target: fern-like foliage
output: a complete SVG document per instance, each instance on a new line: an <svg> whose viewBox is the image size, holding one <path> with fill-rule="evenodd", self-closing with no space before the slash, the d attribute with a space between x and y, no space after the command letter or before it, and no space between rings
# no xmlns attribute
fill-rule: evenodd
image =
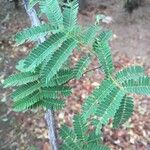
<svg viewBox="0 0 150 150"><path fill-rule="evenodd" d="M61 44L62 43L64 42L66 38L65 34L61 33L57 33L57 34L52 35L48 40L41 44L36 48L34 48L26 59L25 58L24 65L25 71L34 71L34 69L42 63L48 56L51 57L55 51Z"/></svg>
<svg viewBox="0 0 150 150"><path fill-rule="evenodd" d="M4 81L4 85L6 85L3 87L17 86L26 84L32 82L37 81L39 77L39 74L38 73L24 72L26 73L22 72L24 73L18 73L14 75L12 75Z"/></svg>
<svg viewBox="0 0 150 150"><path fill-rule="evenodd" d="M133 106L134 106L133 102L133 98L129 97L124 97L119 108L116 113L114 117L113 123L113 127L116 128L117 128L127 121L132 115L133 111Z"/></svg>
<svg viewBox="0 0 150 150"><path fill-rule="evenodd" d="M43 24L39 26L33 26L35 27L28 28L16 34L15 38L17 43L20 44L24 43L26 41L35 41L41 37L43 37L49 33L49 32L51 33L55 33L60 31L55 27L52 26L48 24Z"/></svg>
<svg viewBox="0 0 150 150"><path fill-rule="evenodd" d="M23 111L29 108L39 101L39 99L37 97L38 93L36 92L34 92L32 97L32 95L30 95L18 100L15 100L14 104L13 102L13 110L17 112L22 111Z"/></svg>
<svg viewBox="0 0 150 150"><path fill-rule="evenodd" d="M83 105L83 117L85 120L89 118L92 115L94 115L98 106L110 93L110 91L111 91L115 88L117 87L114 85L112 80L111 79L107 79L103 81L102 80L101 86L95 89L93 92L87 99Z"/></svg>
<svg viewBox="0 0 150 150"><path fill-rule="evenodd" d="M62 138L64 142L63 143L61 146L61 149L64 150L88 150L88 149L90 150L91 148L95 150L109 150L109 148L103 145L100 138L100 134L99 136L95 135L95 133L94 132L90 132L90 134L87 134L87 126L83 121L83 119L81 115L79 114L74 117L73 128L74 129L70 129L65 125L64 124L60 130L60 135Z"/></svg>
<svg viewBox="0 0 150 150"><path fill-rule="evenodd" d="M48 98L52 96L50 95L55 95L57 97L60 95L69 96L71 93L71 88L66 86L55 86L57 87L53 86L55 87L43 88L42 89L41 95L43 95L43 96Z"/></svg>
<svg viewBox="0 0 150 150"><path fill-rule="evenodd" d="M68 82L70 80L74 78L74 73L73 69L66 69L68 70L61 69L49 82L45 83L45 79L44 81L41 82L43 82L43 86L51 87L64 84Z"/></svg>
<svg viewBox="0 0 150 150"><path fill-rule="evenodd" d="M74 74L77 79L80 79L82 76L85 70L88 66L90 63L90 56L88 55L86 55L80 59L76 65L74 70Z"/></svg>
<svg viewBox="0 0 150 150"><path fill-rule="evenodd" d="M64 106L64 101L63 101L59 99L42 99L41 101L41 105L46 108L48 109L55 110L59 110L63 108Z"/></svg>
<svg viewBox="0 0 150 150"><path fill-rule="evenodd" d="M46 98L40 99L34 95L34 96L27 97L25 98L14 102L13 106L13 110L17 112L23 111L27 110L31 108L36 108L40 106L44 106L42 107L53 110L58 110L63 108L64 106L64 101L56 99L50 98Z"/></svg>
<svg viewBox="0 0 150 150"><path fill-rule="evenodd" d="M118 127L119 126L128 120L128 119L132 114L133 110L133 106L132 99L127 97L128 94L135 94L150 95L150 78L146 76L141 77L141 73L140 75L134 70L137 67L130 67L133 69L127 69L127 74L130 78L125 78L125 80L121 85L120 79L122 78L123 79L124 78L124 74L117 77L119 78L115 79L112 74L109 79L108 77L101 83L100 87L96 88L93 93L89 96L83 105L83 117L85 121L91 116L95 115L99 118L98 119L93 121L93 123L96 127L96 133L98 134L103 126L104 125L108 124L109 120L114 118L114 127ZM137 73L137 77L136 75L132 80L132 74L136 74ZM140 69L139 71L142 71L142 76L144 71ZM120 73L119 71L118 76Z"/></svg>
<svg viewBox="0 0 150 150"><path fill-rule="evenodd" d="M49 82L52 77L58 72L64 63L72 53L73 49L76 47L76 43L74 39L69 39L65 41L60 48L60 49L55 52L51 58L51 59L44 68L42 72L43 78L45 78L47 83L48 82Z"/></svg>
<svg viewBox="0 0 150 150"><path fill-rule="evenodd" d="M53 26L60 28L64 27L63 26L63 16L61 12L61 7L60 9L59 4L57 0L43 0L41 1L40 2L40 7L42 12L46 15L48 19L50 24Z"/></svg>
<svg viewBox="0 0 150 150"><path fill-rule="evenodd" d="M145 95L150 95L150 77L148 77L144 76L146 77L141 77L137 80L136 81L132 79L127 81L123 84L124 87L127 92L136 94Z"/></svg>
<svg viewBox="0 0 150 150"><path fill-rule="evenodd" d="M83 105L83 110L82 115L84 120L86 121L91 116L96 115L98 119L94 119L93 122L96 128L96 134L98 134L103 126L109 123L109 119L113 119L115 118L114 124L116 124L114 126L120 125L126 121L131 115L133 110L133 106L131 100L126 96L129 94L133 94L150 95L150 77L146 76L144 73L144 69L140 66L134 66L126 68L118 72L115 72L110 50L108 42L111 36L111 32L105 31L103 31L100 35L95 41L94 45L93 46L95 52L99 60L100 65L101 64L105 74L105 78L104 80L99 87L95 89L93 93L87 98ZM129 109L126 108L128 105ZM130 112L127 113L126 110ZM126 99L123 97L127 97ZM127 102L126 104L126 100L127 98Z"/></svg>
<svg viewBox="0 0 150 150"><path fill-rule="evenodd" d="M103 128L102 127L102 125L104 125L108 124L110 118L113 118L117 110L118 109L119 109L120 104L122 100L125 95L124 91L116 89L114 89L114 91L113 89L108 97L106 97L105 101L102 102L99 106L96 112L96 115L100 117L100 119L97 125L96 126L96 133L99 133L99 129Z"/></svg>
<svg viewBox="0 0 150 150"><path fill-rule="evenodd" d="M108 41L110 38L112 34L110 31L103 31L96 40L93 46L95 52L101 65L102 65L102 69L103 69L106 76L108 76L114 71L114 67L112 62L112 58L109 45Z"/></svg>
<svg viewBox="0 0 150 150"><path fill-rule="evenodd" d="M91 25L86 31L85 35L83 37L83 41L85 44L89 44L93 43L95 38L101 29L102 28L97 25Z"/></svg>
<svg viewBox="0 0 150 150"><path fill-rule="evenodd" d="M71 90L70 88L66 86L50 87L42 87L40 83L36 82L33 83L30 83L19 87L12 95L14 100L14 106L13 106L15 111L22 111L26 110L30 108L34 108L38 106L42 106L49 109L55 109L53 110L61 109L64 105L64 101L58 99L62 99L64 96L68 96L71 94Z"/></svg>
<svg viewBox="0 0 150 150"><path fill-rule="evenodd" d="M15 101L21 99L25 98L26 96L30 95L34 92L39 90L40 86L40 82L39 84L36 80L35 82L29 83L25 85L20 86L15 92L13 92L12 96Z"/></svg>
<svg viewBox="0 0 150 150"><path fill-rule="evenodd" d="M132 67L128 67L116 73L116 79L121 83L125 82L125 81L133 79L133 80L140 79L138 78L144 76L144 71L143 67L139 66L130 66Z"/></svg>
<svg viewBox="0 0 150 150"><path fill-rule="evenodd" d="M67 3L62 9L59 5L58 0L31 0L30 2L29 9L33 7L37 3L39 6L40 12L48 18L48 21L42 25L26 29L16 35L16 41L21 44L27 41L35 41L40 37L45 36L46 40L42 43L33 48L27 57L20 61L16 68L20 72L11 76L4 81L4 86L7 87L15 86L16 90L12 94L13 102L13 107L15 111L24 111L42 106L44 108L57 110L63 108L65 104L64 100L66 96L71 95L71 89L68 84L71 79L80 79L93 58L97 56L100 65L104 73L104 79L100 84L85 101L82 108L82 114L79 114L74 117L73 128L71 129L65 125L60 130L60 134L62 138L63 142L60 149L69 150L108 150L108 148L102 144L100 137L101 130L103 126L108 124L110 119L112 119L114 128L118 127L128 120L133 111L133 102L132 98L128 97L128 94L150 95L150 77L145 75L144 70L141 66L134 66L125 68L118 72L115 71L111 54L109 43L112 33L104 30L99 33L101 29L98 25L92 25L86 29L82 28L77 22L78 6L79 8L78 1L74 0L70 3ZM74 49L90 45L88 44L93 44L93 49L80 59L74 67L68 66L64 68L64 64L69 61ZM89 132L87 122L89 118L91 118L91 122L95 127L96 131ZM94 116L94 120L90 117Z"/></svg>
<svg viewBox="0 0 150 150"><path fill-rule="evenodd" d="M82 140L80 141L84 141L88 138L86 137L85 136L85 132L87 131L87 127L85 123L84 124L83 119L81 115L76 115L74 118L74 124L73 122L75 132L78 139Z"/></svg>
<svg viewBox="0 0 150 150"><path fill-rule="evenodd" d="M70 31L74 29L74 28L77 24L77 16L79 5L78 6L78 2L79 1L75 0L74 1L70 3L64 8L63 13L63 21L64 29L68 31Z"/></svg>

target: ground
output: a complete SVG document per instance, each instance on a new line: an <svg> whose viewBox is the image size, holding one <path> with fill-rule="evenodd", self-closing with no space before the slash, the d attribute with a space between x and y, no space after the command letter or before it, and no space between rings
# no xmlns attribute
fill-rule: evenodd
<svg viewBox="0 0 150 150"><path fill-rule="evenodd" d="M0 144L0 150L24 150L28 149L48 150L49 148L46 124L44 120L44 112L41 110L34 112L29 111L25 113L14 113L11 108L11 101L10 92L14 89L2 89L2 83L5 78L13 72L15 72L15 65L17 61L26 55L33 44L29 43L20 46L16 45L14 41L13 36L16 32L21 30L25 27L30 26L30 23L21 3L19 10L15 10L13 3L9 3L5 0L0 0L0 21L1 19L0 28L0 79L1 83L0 92ZM147 73L150 75L150 47L149 43L150 37L150 0L145 0L141 7L133 12L131 15L124 11L123 4L120 0L96 0L87 6L86 10L81 11L79 15L79 22L84 25L91 24L94 20L96 14L104 14L113 20L109 23L102 23L103 26L112 30L114 34L111 44L114 62L117 70L124 66L136 64L140 64L144 66ZM150 150L150 97L143 97L135 96L135 111L132 118L120 129L114 130L110 130L110 125L104 128L104 142L114 150ZM97 69L92 77L91 74L87 74L79 81L72 81L70 85L77 85L73 91L73 96L69 97L66 103L65 110L57 112L56 119L58 123L58 127L64 122L71 126L71 119L74 113L80 112L81 105L85 99L91 92L94 87L98 86L103 77ZM72 60L73 64L80 58L80 54L75 53ZM90 66L95 68L98 62L94 61Z"/></svg>

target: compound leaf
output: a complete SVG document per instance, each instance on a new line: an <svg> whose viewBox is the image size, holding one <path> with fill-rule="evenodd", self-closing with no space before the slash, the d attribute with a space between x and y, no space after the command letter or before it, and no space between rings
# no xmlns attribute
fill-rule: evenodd
<svg viewBox="0 0 150 150"><path fill-rule="evenodd" d="M99 32L101 29L100 27L96 25L93 25L89 27L86 32L84 36L83 37L83 41L85 44L89 44L93 43L94 40L96 36Z"/></svg>
<svg viewBox="0 0 150 150"><path fill-rule="evenodd" d="M17 112L21 111L25 111L27 109L31 107L40 100L38 99L37 94L38 93L34 93L32 97L31 95L26 97L22 99L20 99L14 102L13 106L13 110Z"/></svg>
<svg viewBox="0 0 150 150"><path fill-rule="evenodd" d="M3 87L17 86L29 83L29 82L33 82L37 80L38 80L39 76L39 74L35 73L26 72L24 73L18 73L14 75L9 76L6 80L5 78L4 84L5 86Z"/></svg>
<svg viewBox="0 0 150 150"><path fill-rule="evenodd" d="M129 93L137 94L146 95L150 95L150 77L146 77L147 76L143 77L139 77L139 79L135 81L134 79L129 80L123 83L124 89Z"/></svg>
<svg viewBox="0 0 150 150"><path fill-rule="evenodd" d="M108 98L105 99L105 101L102 101L99 106L96 112L96 115L99 116L100 116L100 118L99 122L96 127L96 133L99 133L99 131L102 127L102 125L104 125L108 124L110 118L114 117L115 114L118 109L119 109L120 105L120 104L122 100L125 95L125 92L122 90L115 88L117 89L114 89L112 90L110 95L106 97Z"/></svg>
<svg viewBox="0 0 150 150"><path fill-rule="evenodd" d="M40 6L42 13L43 11L44 15L45 13L49 21L52 26L61 27L63 26L63 18L60 6L59 7L59 3L58 0L43 0L40 2Z"/></svg>
<svg viewBox="0 0 150 150"><path fill-rule="evenodd" d="M82 76L85 70L88 66L90 63L90 59L89 55L86 55L82 57L77 63L74 70L75 75L76 79L80 79Z"/></svg>
<svg viewBox="0 0 150 150"><path fill-rule="evenodd" d="M125 81L133 79L134 80L140 79L138 78L144 76L144 71L143 67L139 66L132 66L130 67L125 68L117 73L116 74L116 79L121 83L125 82Z"/></svg>
<svg viewBox="0 0 150 150"><path fill-rule="evenodd" d="M47 83L46 84L44 79L43 83L43 87L51 87L61 85L66 83L74 77L74 71L71 69L64 70L62 69Z"/></svg>
<svg viewBox="0 0 150 150"><path fill-rule="evenodd" d="M133 111L134 104L133 103L133 98L129 97L124 97L122 100L121 104L114 117L113 123L113 127L116 128L117 128L127 121L132 115Z"/></svg>
<svg viewBox="0 0 150 150"><path fill-rule="evenodd" d="M76 47L76 43L73 39L69 39L65 41L62 45L59 50L55 51L55 52L52 57L51 59L44 68L42 72L43 79L44 77L45 79L47 84L49 82L52 77L54 77L54 76L60 69L64 63L72 53L73 49Z"/></svg>
<svg viewBox="0 0 150 150"><path fill-rule="evenodd" d="M59 33L52 35L49 39L38 46L38 47L33 49L27 58L25 59L24 63L24 67L25 71L32 71L38 66L45 60L47 56L51 57L54 52L63 42L66 38L65 34L61 33Z"/></svg>
<svg viewBox="0 0 150 150"><path fill-rule="evenodd" d="M93 92L87 99L83 105L83 117L85 120L95 113L97 109L99 103L100 103L105 100L105 99L109 94L110 96L111 91L115 88L116 88L116 86L111 79L105 79L98 88L96 88Z"/></svg>
<svg viewBox="0 0 150 150"><path fill-rule="evenodd" d="M112 63L112 58L110 50L110 47L108 41L111 36L112 33L109 31L103 31L98 37L95 42L93 46L95 52L101 65L102 65L102 69L103 69L106 76L107 77L111 75L113 73L114 69L113 62Z"/></svg>
<svg viewBox="0 0 150 150"><path fill-rule="evenodd" d="M78 140L80 140L85 141L85 140L87 136L85 134L86 130L87 132L87 127L85 123L84 124L82 116L78 114L78 116L77 114L74 118L73 126L74 124L74 130Z"/></svg>
<svg viewBox="0 0 150 150"><path fill-rule="evenodd" d="M55 28L48 24L43 24L39 26L34 26L30 28L25 29L22 31L17 33L15 37L17 43L20 44L24 43L26 41L35 41L41 37L43 37L49 32L55 33L58 32L58 29Z"/></svg>
<svg viewBox="0 0 150 150"><path fill-rule="evenodd" d="M12 95L13 99L16 101L20 99L22 99L29 95L30 95L36 91L39 90L40 86L41 88L41 84L39 82L35 81L36 82L29 83L25 85L23 85L19 87L18 88Z"/></svg>
<svg viewBox="0 0 150 150"><path fill-rule="evenodd" d="M77 16L79 5L78 6L78 1L76 0L72 1L74 2L69 3L67 7L64 8L63 13L63 19L64 29L68 31L72 30L76 25L77 23Z"/></svg>

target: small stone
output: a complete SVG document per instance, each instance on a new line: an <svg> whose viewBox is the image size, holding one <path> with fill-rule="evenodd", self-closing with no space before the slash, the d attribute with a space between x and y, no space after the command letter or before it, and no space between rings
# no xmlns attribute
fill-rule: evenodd
<svg viewBox="0 0 150 150"><path fill-rule="evenodd" d="M109 24L113 21L112 17L108 16L107 16L101 20L103 21L101 22L108 24Z"/></svg>

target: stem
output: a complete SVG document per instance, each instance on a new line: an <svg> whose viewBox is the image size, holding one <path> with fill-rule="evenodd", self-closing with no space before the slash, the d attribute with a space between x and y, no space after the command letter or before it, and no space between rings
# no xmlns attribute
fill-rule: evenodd
<svg viewBox="0 0 150 150"><path fill-rule="evenodd" d="M55 123L54 116L54 112L51 110L47 110L47 112L45 114L45 119L47 123L48 127L48 132L49 142L51 146L51 149L54 150L58 150L58 147L56 133ZM38 17L37 16L35 9L31 8L33 9L28 9L29 0L23 0L24 5L26 12L28 15L30 19L31 23L32 26L36 26L40 25L40 21ZM45 38L44 37L40 37L38 40L38 44L39 44L45 41Z"/></svg>
<svg viewBox="0 0 150 150"><path fill-rule="evenodd" d="M48 127L48 130L49 142L52 146L51 145L52 149L53 150L58 150L57 138L56 134L55 123L54 115L54 111L50 110L47 110L46 114L45 112L45 119L47 123Z"/></svg>

